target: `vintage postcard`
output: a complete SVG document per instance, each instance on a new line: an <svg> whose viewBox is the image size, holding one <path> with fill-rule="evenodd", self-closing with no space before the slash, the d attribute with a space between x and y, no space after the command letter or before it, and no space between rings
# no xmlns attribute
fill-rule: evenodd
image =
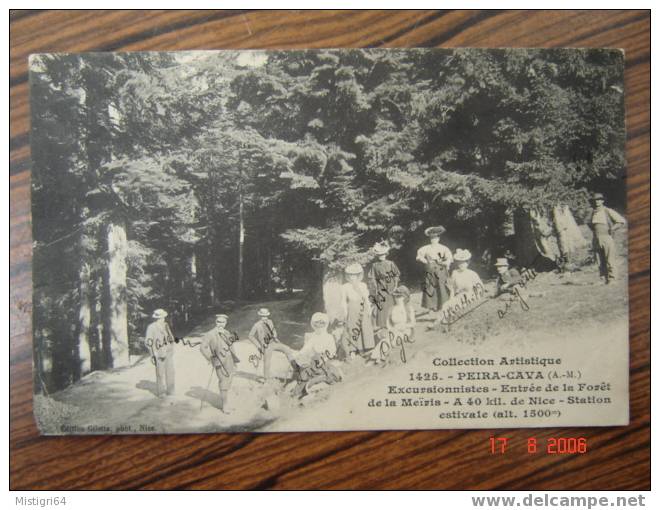
<svg viewBox="0 0 660 510"><path fill-rule="evenodd" d="M31 55L30 62L33 254L34 412L43 435L539 427L627 425L629 418L628 365L629 358L623 52L615 49L370 49L366 50L156 52Z"/></svg>

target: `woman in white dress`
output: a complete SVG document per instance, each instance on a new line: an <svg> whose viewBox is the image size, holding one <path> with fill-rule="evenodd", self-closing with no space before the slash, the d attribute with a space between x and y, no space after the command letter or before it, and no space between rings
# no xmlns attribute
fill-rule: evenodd
<svg viewBox="0 0 660 510"><path fill-rule="evenodd" d="M348 265L345 269L346 282L342 286L342 303L344 318L344 331L342 337L342 344L346 354L355 353L363 353L372 349L375 345L374 333L371 318L372 314L368 286L362 281L364 275L362 266L356 263Z"/></svg>

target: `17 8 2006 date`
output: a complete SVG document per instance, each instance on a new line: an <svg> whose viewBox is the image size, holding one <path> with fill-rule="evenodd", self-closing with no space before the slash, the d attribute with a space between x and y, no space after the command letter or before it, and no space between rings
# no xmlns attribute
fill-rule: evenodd
<svg viewBox="0 0 660 510"><path fill-rule="evenodd" d="M587 438L583 437L554 437L538 439L535 437L529 437L526 441L526 448L528 454L544 453L549 454L585 454L588 450ZM490 450L491 454L504 454L509 450L510 442L510 438L490 436L489 441Z"/></svg>

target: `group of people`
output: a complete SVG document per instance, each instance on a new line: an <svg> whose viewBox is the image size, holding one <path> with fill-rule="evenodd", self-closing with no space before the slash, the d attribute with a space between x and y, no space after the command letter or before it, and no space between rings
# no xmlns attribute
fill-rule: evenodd
<svg viewBox="0 0 660 510"><path fill-rule="evenodd" d="M407 286L401 284L401 273L395 262L388 259L390 246L384 241L375 244L372 249L375 259L365 272L362 264L352 263L344 268L344 282L341 286L341 319L330 322L327 313L318 312L313 314L310 321L311 331L305 334L302 348L297 350L281 342L267 307L257 310L257 320L247 336L257 351L248 358L258 370L263 370L263 380L270 380L273 354L279 353L287 359L292 369L292 379L298 382L296 393L302 395L309 386L317 382L332 384L342 379L341 362L360 357L368 363L383 364L393 350L413 342L416 316L410 300L411 294ZM424 229L429 241L417 251L416 260L424 266L421 306L431 312L439 312L452 298L472 292L483 283L478 274L469 268L472 255L468 249L457 249L454 253L439 241L446 229L442 226L432 226ZM228 411L228 393L239 361L232 347L239 337L227 329L228 315L220 314L215 316L215 327L203 336L199 351L213 365L218 379L221 410ZM177 342L165 320L167 312L159 308L153 314L154 321L147 329L145 340L155 366L159 395L171 395L174 391L173 343ZM612 230L625 222L622 216L605 206L602 194L592 196L594 207L590 223L594 236L594 251L598 258L601 275L608 284L616 277L615 251ZM509 266L508 258L497 258L494 264L498 274L494 295L510 296L524 278L518 270Z"/></svg>
<svg viewBox="0 0 660 510"><path fill-rule="evenodd" d="M328 317L325 313L317 312L311 318L311 332L305 333L303 347L298 350L291 348L280 341L268 308L260 308L257 312L257 320L249 332L248 339L254 346L257 354L251 354L248 360L263 371L264 380L270 379L271 360L274 353L279 351L286 357L294 371L292 378L300 383L296 390L301 396L309 386L319 382L333 383L342 379L341 371L335 361L337 357L337 343L335 337L328 332ZM228 315L218 313L215 317L215 327L203 335L200 342L194 343L174 336L166 320L167 312L160 308L152 313L153 322L147 327L145 342L156 370L157 390L158 397L165 398L175 394L174 344L183 341L190 346L199 346L201 355L212 365L218 381L220 409L229 413L228 396L236 372L237 364L241 361L236 355L233 344L239 340L238 335L227 329Z"/></svg>
<svg viewBox="0 0 660 510"><path fill-rule="evenodd" d="M257 312L257 319L247 337L256 350L248 359L262 376L264 381L271 380L272 357L278 352L286 358L292 370L292 380L299 382L293 392L302 396L311 385L320 382L332 384L342 379L341 362L361 357L366 363L384 364L393 350L404 350L405 344L414 342L416 315L410 300L410 290L400 282L401 273L395 262L387 259L391 247L385 241L373 245L374 260L365 272L361 264L353 263L344 267L345 281L341 287L342 318L330 324L328 314L321 312L314 313L310 320L311 331L305 334L302 348L297 350L280 341L269 310L261 307ZM454 254L438 241L445 230L443 226L433 226L424 230L430 242L418 250L416 259L424 265L425 275L422 287L422 307L438 312L446 301L458 294L472 291L482 281L477 273L468 268L472 253L460 248ZM218 313L215 317L215 327L206 333L199 342L201 355L214 367L218 383L221 410L229 413L228 396L239 360L232 346L239 337L227 329L228 315ZM153 314L154 321L148 326L145 341L156 369L158 396L174 395L173 344L181 340L173 335L165 319L168 312L159 308ZM498 258L498 268L503 266ZM450 272L453 263L456 267Z"/></svg>

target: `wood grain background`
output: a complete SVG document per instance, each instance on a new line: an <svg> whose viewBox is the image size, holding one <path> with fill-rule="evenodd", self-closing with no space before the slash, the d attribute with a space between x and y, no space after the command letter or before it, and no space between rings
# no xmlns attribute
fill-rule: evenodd
<svg viewBox="0 0 660 510"><path fill-rule="evenodd" d="M496 489L650 489L650 13L646 11L281 11L277 12L219 11L13 11L10 15L10 483L11 489L262 488L393 488ZM39 437L32 415L31 356L31 266L29 124L27 57L32 52L59 52L247 48L416 47L488 46L493 47L616 47L626 49L625 69L630 250L630 341L631 425L617 428L499 430L496 435L511 438L511 450L502 456L489 454L490 431L443 431L193 435L187 436ZM528 455L524 446L527 437L587 436L590 449L585 455Z"/></svg>

